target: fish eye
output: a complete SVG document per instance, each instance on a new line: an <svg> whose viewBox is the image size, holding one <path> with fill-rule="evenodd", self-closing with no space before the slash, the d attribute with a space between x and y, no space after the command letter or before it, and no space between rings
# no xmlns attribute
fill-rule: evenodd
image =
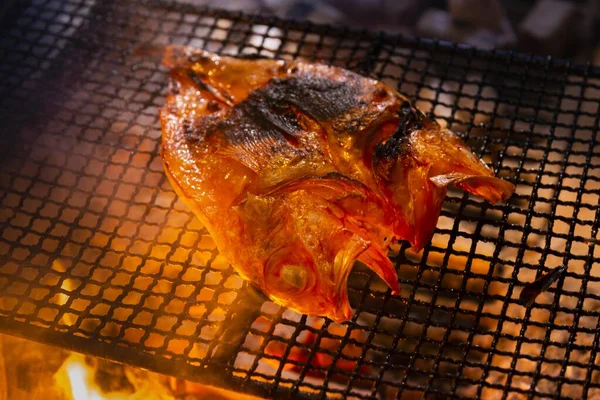
<svg viewBox="0 0 600 400"><path fill-rule="evenodd" d="M280 272L280 276L282 281L298 290L303 290L306 286L308 282L308 277L309 273L305 267L297 265L286 264L281 267Z"/></svg>
<svg viewBox="0 0 600 400"><path fill-rule="evenodd" d="M296 294L300 294L310 289L314 286L316 279L315 272L313 268L312 258L297 249L287 249L282 249L273 254L266 265L265 273L267 285L273 290L285 295Z"/></svg>
<svg viewBox="0 0 600 400"><path fill-rule="evenodd" d="M302 265L299 263L283 263L269 271L268 282L270 286L275 290L286 295L303 293L311 288L314 284L315 279L314 274L310 266Z"/></svg>

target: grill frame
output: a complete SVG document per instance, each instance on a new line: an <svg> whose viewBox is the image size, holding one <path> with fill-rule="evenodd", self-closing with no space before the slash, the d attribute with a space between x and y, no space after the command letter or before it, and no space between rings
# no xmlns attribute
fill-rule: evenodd
<svg viewBox="0 0 600 400"><path fill-rule="evenodd" d="M489 86L486 75L493 81L506 74L510 79L519 76L523 86L505 85L494 86L498 93L490 115L494 121L499 114L500 104L514 105L517 108L532 108L536 116L530 122L530 134L524 134L516 129L517 123L523 122L517 113L505 130L523 136L525 150L542 151L540 170L530 189L534 196L516 195L513 200L522 200L528 209L524 212L515 205L487 206L464 194L452 195L442 215L448 218L457 217L451 228L436 230L438 234L449 236L447 250L434 244L428 245L420 261L410 261L406 257L406 245L403 245L395 259L401 269L408 262L420 267L414 280L400 274L401 283L413 288L405 302L407 310L416 305L418 309L426 310L425 320L412 316L399 317L400 312L377 311L373 325L378 325L383 318L396 317L400 321L398 332L403 332L409 324L423 324L426 330L445 329L441 341L425 337L406 337L399 334L390 334L394 348L401 340L417 340L413 353L396 349L393 354L408 357L407 362L399 366L416 375L428 373L419 369L419 358L429 345L438 347L436 355L423 359L431 361L434 372L425 378L426 384L415 383L408 373L396 383L388 386L397 387L398 391L392 393L399 396L413 390L426 395L452 396L465 384L478 385L474 397L482 397L487 389L499 389L505 397L513 393L554 397L537 391L534 384L529 389L511 387L511 380L522 376L516 365L522 358L539 362L531 376L535 384L550 376L541 372L542 362L552 361L542 354L540 357L521 354L521 347L530 343L524 338L531 325L547 329L540 347L545 350L558 344L550 339L554 331L566 328L553 322L547 325L531 320L533 309L548 310L551 322L560 313L573 314L572 327L565 349L565 362L561 362L560 377L557 391L559 397L563 386L573 381L565 375L568 367L586 368L589 379L583 382L583 395L590 390L600 389L600 383L593 381L594 361L598 347L598 329L585 331L578 324L580 317L600 317L599 312L581 310L585 300L600 297L586 292L586 283L600 280L590 276L592 264L598 260L591 242L588 256L571 254L572 242L581 242L587 237L575 234L576 224L591 225L590 239L595 241L600 223L600 212L596 212L593 220L574 222L557 214L557 208L570 205L578 211L582 208L593 208L582 201L584 195L595 194L598 190L585 190L586 182L599 180L593 175L598 129L598 114L591 129L591 144L585 155L587 164L579 167L584 171L578 175L580 186L575 189L576 201L565 201L560 199L564 181L570 179L573 174L566 171L572 164L568 160L573 153L578 157L581 152L572 148L587 141L576 137L577 132L585 129L577 122L570 124L559 122L559 107L550 107L544 104L547 97L557 98L559 106L563 100L573 98L578 103L572 112L574 121L578 121L580 116L591 117L581 110L583 103L588 103L583 93L588 88L597 88L597 83L589 84L590 80L600 79L600 68L509 51L481 51L466 46L417 37L398 36L302 22L284 21L276 18L181 5L175 2L143 1L129 6L119 6L115 1L92 6L73 35L78 36L63 37L63 33L50 33L49 36L65 39L65 43L53 60L60 66L51 67L39 78L48 86L42 89L40 99L27 99L30 108L40 105L41 113L25 111L22 115L14 116L7 113L27 103L19 103L19 99L0 101L0 110L18 131L30 117L34 127L38 121L44 122L44 113L59 112L64 105L60 102L74 94L68 91L61 94L61 86L67 78L77 77L77 69L89 66L89 56L99 49L99 54L92 57L115 65L117 79L122 76L125 67L130 67L133 47L120 49L119 44L106 43L109 33L133 44L136 38L130 32L124 38L117 36L127 31L127 26L112 26L127 22L117 12L146 13L146 10L166 10L169 24L169 13L179 15L181 23L187 24L185 14L236 22L227 28L221 26L208 27L208 36L216 31L224 30L226 37L214 41L217 46L227 40L235 44L238 39L247 48L247 41L262 34L251 31L247 24L268 26L266 33L277 27L285 36L289 30L303 32L298 41L315 47L314 51L274 55L295 56L299 54L315 57L321 50L330 49L330 58L323 61L342 63L339 53L348 54L349 68L380 77L393 59L405 57L409 66L398 77L400 88L408 82L416 87L417 96L411 100L423 100L422 90L430 89L435 94L430 107L451 108L450 117L445 118L450 125L457 122L456 113L462 111L481 114L480 104L491 101L480 88L472 98L474 106L460 107L457 100L445 106L440 97L455 94L468 84L467 72L481 73L483 82L480 87ZM322 321L320 330L309 325L315 321L304 316L297 318L282 310L271 313L259 310L262 300L246 284L239 289L238 304L242 309L230 308L226 317L229 324L243 328L238 330L222 328L221 339L233 342L231 349L216 354L198 367L179 360L152 355L142 350L153 350L118 346L124 343L106 341L106 337L91 340L69 333L59 333L57 324L68 308L64 304L58 308L60 317L56 317L51 328L34 327L31 322L21 322L0 312L0 331L133 365L141 366L149 370L265 396L288 397L290 394L316 397L339 395L358 396L352 385L347 385L344 390L330 387L329 383L339 371L332 366L326 369L322 386L315 386L306 376L313 372L310 365L317 353L328 354L335 359L349 359L341 351L353 342L362 345L358 365L346 374L353 384L369 378L361 374L359 365L374 365L381 368L372 381L372 388L364 393L368 397L385 395L378 391L385 385L384 373L396 365L388 354L383 362L368 360L367 353L382 353L385 349L371 343L379 333L376 329L366 330L367 336L359 340L350 336L352 330L364 330L357 316L347 326L346 334L330 334L331 321ZM295 328L290 340L286 342L286 351L281 358L289 360L292 344L305 330L317 335L306 364L300 364L296 383L284 377L283 364L280 364L272 384L255 380L259 361L253 362L245 378L233 376L235 358L243 350L245 336L250 333L263 337L263 343L277 338L273 333L278 322ZM462 328L456 324L456 319L470 314L466 311L438 305L437 298L456 294L456 305L464 299L478 296L466 288L472 280L484 280L479 305L472 315L478 321L480 318L498 318L498 325L493 332L478 332L476 327L468 330L466 349L473 350L475 336L482 334L493 336L490 346L477 351L488 356L485 363L473 363L482 369L483 375L479 380L461 376L464 369L473 365L466 350L461 360L443 354L447 346L452 350L456 344L446 344L454 332ZM554 298L551 304L538 304L527 308L523 318L512 319L506 316L511 306L515 305L514 290L523 286L518 277L522 270L534 270L537 266L525 260L525 251L539 252L543 266L550 257L565 257L565 262L585 261L583 273L568 272L549 291ZM520 246L509 278L495 275L493 267L486 273L473 272L471 269L474 260L482 260L493 264L502 260L500 255L504 247L516 246L509 240L504 243L505 232L517 228L507 221L511 212L526 216L522 229L524 236L551 232L550 237L566 239L564 250L557 251L552 248L552 240L546 240L543 246ZM520 338L516 338L516 356L511 359L511 367L506 373L508 379L503 384L485 380L493 372L504 372L492 363L493 356L506 357L509 353L495 350L499 342L505 339L502 324L521 323ZM494 137L488 131L473 149L481 155L489 154L488 146L501 145L495 160L496 172L508 174L509 168L502 166L508 149L517 140L509 135ZM582 350L576 342L577 332L595 334L591 344L582 348L591 352L589 364L580 366L569 361L570 352ZM488 241L478 237L486 224L498 227L498 237L492 240L505 246L498 246L489 256L477 254L478 243ZM427 265L429 254L440 254L443 258L441 271L434 282L422 282L423 276L433 269ZM541 214L533 209L538 203L549 203L550 210L542 215L553 214L545 230L534 226L532 221ZM23 87L29 76L18 76L16 84L0 86L2 96L16 93L21 89L25 95L35 89ZM357 314L372 312L375 309L367 303L368 290L354 289L355 303L358 302ZM537 192L547 190L549 185L541 178L556 177L558 187L549 201L544 201ZM428 87L425 78L438 77L442 81L459 81L459 88ZM463 273L446 268L451 256L463 256L467 264ZM556 305L562 295L576 296L579 311ZM463 276L458 290L443 288L443 280L450 275ZM498 315L490 315L484 311L484 302L499 301L504 303ZM34 12L54 3L50 0L22 7L26 16L27 10L34 10L33 18L45 19ZM566 278L582 280L578 294L563 290ZM249 326L260 316L272 321L266 333ZM458 238L476 239L466 252L452 249ZM564 158L562 161L548 159L553 151L551 145L566 141L564 149L559 150ZM71 0L67 5L76 5L74 11L62 13L76 15L90 3L87 0ZM490 294L490 286L497 281L509 285L506 294ZM338 350L324 350L320 343L332 338L341 338ZM361 286L371 287L375 279L371 274L358 271ZM374 293L384 308L393 303L389 292ZM432 292L431 306L416 298L421 288ZM164 93L164 83L161 92L141 101L156 110L155 103ZM17 244L9 246L7 254L0 254L0 264L6 264L14 254ZM440 372L440 364L457 362L458 371L451 373ZM4 149L7 152L20 144L11 143L9 128L1 135L7 143ZM466 234L460 228L461 221L475 222L475 231ZM570 226L567 234L553 233L554 224L567 223ZM451 380L449 389L440 389L433 384L434 378ZM449 313L449 323L440 323L434 315L442 309ZM530 161L524 152L513 179L518 179L525 163ZM565 95L563 92L571 86L581 87L581 96ZM473 115L464 127L468 137L476 128ZM488 211L503 214L495 223L484 218ZM48 53L32 57L41 61L52 51L63 45L49 44ZM539 125L550 125L550 134L535 133ZM93 76L78 76L82 80L68 88L73 89L79 84L89 83ZM549 124L538 118L541 111L552 114ZM193 42L195 33L173 36ZM569 76L582 77L583 83L570 84ZM2 231L12 226L10 219L2 219ZM407 75L421 74L423 81L411 81ZM560 166L558 171L544 172L545 166ZM74 277L66 270L59 283ZM425 64L425 68L409 67L413 61ZM560 129L571 130L572 137L557 133ZM135 117L145 116L147 113L139 110L131 112ZM0 65L14 67L13 62L6 58ZM10 49L5 43L0 49L5 57ZM7 77L11 69L0 69L0 76ZM115 32L103 32L103 21ZM223 270L224 282L232 273L231 270ZM113 50L125 60L111 59ZM125 102L125 109L131 111L129 106L137 104L136 101ZM61 23L66 31L74 21ZM182 283L181 274L174 279L175 285ZM316 42L308 42L307 36L316 35ZM5 190L0 197L3 202L10 192ZM110 320L115 311L110 311L103 324ZM13 279L0 269L0 277ZM256 50L265 51L265 40ZM31 48L38 48L36 39L31 41ZM66 128L80 124L73 119ZM111 81L103 75L98 83ZM543 71L541 78L530 73ZM153 150L151 157L154 162L158 154ZM139 312L144 309L134 305L132 309ZM31 232L33 226L25 227L25 233ZM105 136L110 128L100 128ZM119 151L120 145L114 145L112 151ZM24 61L30 53L22 51ZM515 90L522 92L513 100ZM115 267L111 270L114 277L118 272ZM6 25L6 32L16 28ZM286 36L281 42L293 41ZM24 301L32 294L20 297ZM258 356L264 356L264 346ZM163 31L154 32L158 38ZM509 71L517 67L519 73ZM541 81L541 89L534 88ZM540 145L536 140L547 141ZM317 393L310 393L311 386ZM224 44L220 50L228 50ZM19 19L14 25L19 28ZM25 267L19 266L17 272Z"/></svg>

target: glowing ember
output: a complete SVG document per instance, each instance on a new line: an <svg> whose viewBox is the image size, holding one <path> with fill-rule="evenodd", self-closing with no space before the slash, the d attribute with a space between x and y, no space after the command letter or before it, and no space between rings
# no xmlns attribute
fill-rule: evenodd
<svg viewBox="0 0 600 400"><path fill-rule="evenodd" d="M314 367L308 370L307 375L319 377L324 375L334 362L333 354L341 353L341 356L336 357L334 369L351 372L356 368L357 362L362 353L361 347L355 344L347 343L339 352L342 345L341 337L346 335L346 327L342 325L332 324L327 328L332 337L330 338L321 338L318 348L324 351L317 351L311 359L311 350L317 343L317 336L311 332L306 332L297 339L301 346L294 346L287 356L287 360L292 362L286 362L283 369L299 372L310 358L310 364ZM284 343L277 341L272 341L266 347L265 352L270 355L280 358L284 355L286 348ZM363 344L366 338L364 332L357 330L353 330L349 337L354 341ZM364 365L359 368L360 373L368 373L369 366ZM277 367L280 361L269 359L268 361ZM341 377L338 373L333 379L339 379Z"/></svg>

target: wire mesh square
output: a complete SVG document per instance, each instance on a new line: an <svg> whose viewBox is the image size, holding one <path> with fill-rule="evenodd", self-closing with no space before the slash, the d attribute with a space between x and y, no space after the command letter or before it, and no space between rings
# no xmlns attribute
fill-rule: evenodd
<svg viewBox="0 0 600 400"><path fill-rule="evenodd" d="M599 259L600 146L597 142L600 110L600 69L511 52L483 51L434 40L396 36L201 8L164 1L35 0L21 3L2 22L0 41L0 115L2 119L0 193L0 331L190 379L266 396L397 398L410 396L484 398L600 396L598 349L600 321L600 275L595 267ZM378 78L410 97L420 109L463 136L496 173L518 186L509 203L492 206L459 191L450 191L432 241L420 254L403 244L391 250L402 288L401 296L392 296L383 283L366 269L356 266L350 280L349 295L356 315L342 326L326 319L303 316L270 303L237 276L217 250L207 231L176 196L163 174L159 151L160 127L157 114L165 99L167 72L159 63L162 46L173 43L195 46L222 54L311 60L344 67ZM529 308L518 301L523 286L548 270L565 265L568 271Z"/></svg>

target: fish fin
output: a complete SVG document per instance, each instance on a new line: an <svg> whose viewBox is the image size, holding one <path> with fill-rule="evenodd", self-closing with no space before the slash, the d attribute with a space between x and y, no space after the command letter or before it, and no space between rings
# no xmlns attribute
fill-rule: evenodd
<svg viewBox="0 0 600 400"><path fill-rule="evenodd" d="M343 230L340 235L346 237L344 241L344 245L339 249L334 258L333 267L333 274L338 290L335 311L328 317L337 322L343 322L351 317L351 309L348 298L347 289L349 276L356 259L360 257L369 247L369 242L347 230Z"/></svg>
<svg viewBox="0 0 600 400"><path fill-rule="evenodd" d="M163 56L162 63L166 68L171 69L189 68L193 62L194 57L198 57L202 55L208 55L209 53L203 50L179 45L170 45L165 48Z"/></svg>
<svg viewBox="0 0 600 400"><path fill-rule="evenodd" d="M373 246L371 246L359 256L358 260L364 264L377 274L390 288L394 295L398 294L400 291L397 274L394 265L390 259L379 250Z"/></svg>
<svg viewBox="0 0 600 400"><path fill-rule="evenodd" d="M447 130L442 130L437 123L424 120L423 116L412 110L408 110L399 123L399 127L406 126L409 132L396 131L394 135L381 141L375 148L373 159L373 169L381 189L391 201L398 218L393 232L399 237L409 241L417 252L430 240L438 220L448 185L454 185L494 203L505 200L514 192L514 185L501 179L494 177L492 170L485 165L458 136Z"/></svg>
<svg viewBox="0 0 600 400"><path fill-rule="evenodd" d="M447 130L438 129L438 132L428 132L420 133L417 138L421 142L419 159L430 159L432 167L430 173L430 179L438 186L454 185L488 201L494 203L507 200L515 190L515 186L511 183L494 176L492 170L480 159L470 149L459 137Z"/></svg>
<svg viewBox="0 0 600 400"><path fill-rule="evenodd" d="M178 45L169 45L165 50L162 63L166 68L173 70L185 70L192 73L197 83L206 88L221 102L230 106L238 103L247 98L249 94L258 89L263 87L273 78L287 75L290 63L282 60L266 59L247 59L228 56L222 56L200 49Z"/></svg>
<svg viewBox="0 0 600 400"><path fill-rule="evenodd" d="M504 201L510 197L515 188L513 184L502 179L491 176L486 176L457 172L447 174L434 176L429 179L438 186L446 186L450 184L457 186L468 192L484 199L493 204Z"/></svg>
<svg viewBox="0 0 600 400"><path fill-rule="evenodd" d="M400 155L394 155L394 159L377 158L377 152L374 161L374 169L379 186L391 203L395 217L393 221L393 232L396 237L409 241L415 251L419 251L431 238L441 211L442 203L447 191L445 186L437 185L429 179L431 167L428 163L423 163L419 161L409 147L409 143L402 143L403 148Z"/></svg>

